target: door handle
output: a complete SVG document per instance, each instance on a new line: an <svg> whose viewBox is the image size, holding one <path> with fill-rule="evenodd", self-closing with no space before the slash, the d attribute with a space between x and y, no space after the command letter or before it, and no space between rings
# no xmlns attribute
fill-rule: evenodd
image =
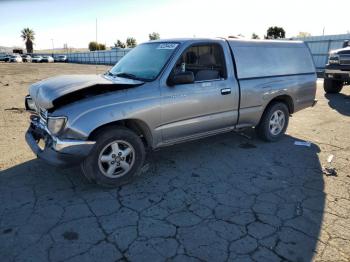
<svg viewBox="0 0 350 262"><path fill-rule="evenodd" d="M221 93L222 95L226 95L231 93L231 88L223 88L222 90L221 88Z"/></svg>

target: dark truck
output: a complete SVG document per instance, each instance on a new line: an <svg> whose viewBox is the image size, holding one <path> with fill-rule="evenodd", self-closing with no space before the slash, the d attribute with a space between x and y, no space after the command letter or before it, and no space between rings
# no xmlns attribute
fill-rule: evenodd
<svg viewBox="0 0 350 262"><path fill-rule="evenodd" d="M324 89L326 93L339 93L342 89L344 85L350 84L350 41L344 41L343 48L331 51L329 57L328 62L325 69L324 80Z"/></svg>

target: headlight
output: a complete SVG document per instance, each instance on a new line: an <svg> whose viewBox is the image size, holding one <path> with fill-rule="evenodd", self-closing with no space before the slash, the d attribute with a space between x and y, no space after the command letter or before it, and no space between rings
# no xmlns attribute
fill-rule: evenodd
<svg viewBox="0 0 350 262"><path fill-rule="evenodd" d="M334 54L330 54L328 62L330 63L328 64L339 64L339 55Z"/></svg>
<svg viewBox="0 0 350 262"><path fill-rule="evenodd" d="M48 129L52 135L57 135L64 127L66 123L67 118L65 117L48 117L47 120L47 125Z"/></svg>

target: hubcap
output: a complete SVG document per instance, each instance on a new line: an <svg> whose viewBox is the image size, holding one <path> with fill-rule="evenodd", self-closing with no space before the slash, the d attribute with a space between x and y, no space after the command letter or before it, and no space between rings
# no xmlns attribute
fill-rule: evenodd
<svg viewBox="0 0 350 262"><path fill-rule="evenodd" d="M98 159L99 168L102 173L107 177L112 178L116 178L124 176L132 167L134 163L135 157L135 151L132 145L125 141L118 140L113 142L112 142L105 146L101 152Z"/></svg>
<svg viewBox="0 0 350 262"><path fill-rule="evenodd" d="M276 110L271 116L269 123L269 128L270 132L272 135L276 135L280 134L284 127L285 123L285 116L284 112L280 110Z"/></svg>

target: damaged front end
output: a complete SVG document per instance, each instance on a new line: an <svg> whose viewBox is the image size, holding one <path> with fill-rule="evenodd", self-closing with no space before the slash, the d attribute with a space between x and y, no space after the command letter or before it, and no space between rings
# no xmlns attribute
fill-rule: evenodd
<svg viewBox="0 0 350 262"><path fill-rule="evenodd" d="M65 110L65 106L80 101L85 100L91 97L96 97L103 94L142 85L144 82L128 79L114 78L110 78L100 75L74 75L56 77L41 81L32 85L29 89L30 94L25 97L25 107L27 111L31 113L30 120L30 126L25 136L28 144L34 153L40 158L51 164L58 166L68 166L80 163L90 152L96 141L88 141L87 137L76 135L80 130L69 125L74 118L70 109ZM76 110L76 114L83 113Z"/></svg>
<svg viewBox="0 0 350 262"><path fill-rule="evenodd" d="M44 160L50 164L57 166L67 166L74 165L79 163L87 156L94 145L95 141L67 140L62 140L55 136L48 130L46 122L38 115L31 115L30 120L31 120L29 129L27 131L25 136L27 144L28 144L33 152L40 158Z"/></svg>
<svg viewBox="0 0 350 262"><path fill-rule="evenodd" d="M47 79L33 84L29 89L29 94L37 107L43 108L51 111L54 108L80 100L84 98L99 95L101 94L139 86L145 83L144 82L137 80L115 77L110 77L103 75L65 75Z"/></svg>

